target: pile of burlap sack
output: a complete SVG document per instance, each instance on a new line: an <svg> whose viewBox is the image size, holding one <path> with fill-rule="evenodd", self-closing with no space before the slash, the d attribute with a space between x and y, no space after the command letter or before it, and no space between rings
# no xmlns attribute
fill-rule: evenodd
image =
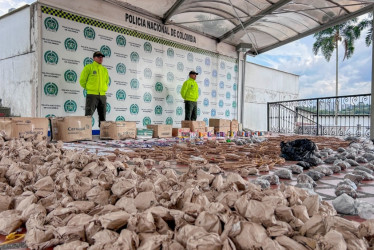
<svg viewBox="0 0 374 250"><path fill-rule="evenodd" d="M34 138L4 141L0 136L0 234L6 235L25 225L27 232L25 239L27 246L32 249L42 249L54 245L56 250L68 249L239 249L366 249L374 243L374 221L359 223L347 220L337 216L333 207L326 202L320 202L318 195L309 195L307 191L290 186L281 185L279 189L261 190L260 186L248 182L236 173L225 172L214 164L191 164L187 173L178 175L173 169L167 167L167 162L161 162L163 169L153 168L157 163L152 159L130 158L124 153L118 153L114 161L82 151L78 152L64 149L62 143L48 143L40 138Z"/></svg>

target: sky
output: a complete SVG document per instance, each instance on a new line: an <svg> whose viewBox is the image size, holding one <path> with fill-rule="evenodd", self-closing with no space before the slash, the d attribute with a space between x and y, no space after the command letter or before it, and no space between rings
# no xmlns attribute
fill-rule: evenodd
<svg viewBox="0 0 374 250"><path fill-rule="evenodd" d="M275 49L255 57L248 57L248 61L269 67L299 75L299 98L308 98L334 96L336 83L335 53L328 63L321 54L313 55L312 49L314 39L312 35ZM366 32L365 30L360 39L356 41L354 54L350 59L343 61L344 50L340 45L339 56L339 95L349 95L370 93L371 85L371 47L366 47L364 39ZM17 8L23 5L32 3L35 0L0 0L0 16L8 12L9 8Z"/></svg>

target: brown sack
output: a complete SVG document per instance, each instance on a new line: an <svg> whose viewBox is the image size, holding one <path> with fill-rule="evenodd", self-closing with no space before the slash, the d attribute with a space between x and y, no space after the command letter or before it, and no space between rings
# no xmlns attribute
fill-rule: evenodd
<svg viewBox="0 0 374 250"><path fill-rule="evenodd" d="M83 225L78 225L80 226L68 226L60 227L56 228L55 233L54 231L55 238L60 240L60 242L67 242L71 241L80 240L85 241L86 237L85 236L85 230Z"/></svg>
<svg viewBox="0 0 374 250"><path fill-rule="evenodd" d="M156 227L154 218L150 212L142 212L144 213L139 213L134 216L130 217L128 221L127 229L133 231L137 233L153 233L156 231Z"/></svg>
<svg viewBox="0 0 374 250"><path fill-rule="evenodd" d="M298 236L294 236L293 239L294 240L296 241L307 248L308 249L316 249L317 243L318 242L314 239L301 236L297 235Z"/></svg>
<svg viewBox="0 0 374 250"><path fill-rule="evenodd" d="M41 245L42 246L46 244L48 245L48 242L54 238L53 231L54 233L55 228L51 226L40 226L36 227L27 227L27 233L25 237L25 241L27 246L32 249L41 249ZM59 242L56 243L59 244Z"/></svg>
<svg viewBox="0 0 374 250"><path fill-rule="evenodd" d="M119 197L120 197L127 192L135 187L137 182L134 180L124 178L120 178L114 183L111 189L112 192Z"/></svg>
<svg viewBox="0 0 374 250"><path fill-rule="evenodd" d="M318 245L319 245L321 249L338 250L345 250L347 249L347 245L341 233L338 232L334 230L331 230L323 237L319 240Z"/></svg>
<svg viewBox="0 0 374 250"><path fill-rule="evenodd" d="M189 250L220 250L222 249L222 245L221 240L218 234L212 233L207 233L203 235L196 235L189 237L187 241L187 245L186 249Z"/></svg>
<svg viewBox="0 0 374 250"><path fill-rule="evenodd" d="M99 186L96 186L86 193L86 196L89 201L92 201L96 203L96 204L105 205L109 203L109 198L110 192Z"/></svg>
<svg viewBox="0 0 374 250"><path fill-rule="evenodd" d="M34 185L34 189L38 191L44 191L53 192L54 190L54 183L53 179L49 176L47 176L37 181Z"/></svg>
<svg viewBox="0 0 374 250"><path fill-rule="evenodd" d="M264 203L254 200L250 200L247 207L245 215L246 218L253 222L261 224L261 223L266 227L273 226L271 225L276 225L276 221L274 213L274 209L270 207L265 205Z"/></svg>
<svg viewBox="0 0 374 250"><path fill-rule="evenodd" d="M9 196L0 194L0 212L1 212L5 211L9 209L12 202L12 198Z"/></svg>
<svg viewBox="0 0 374 250"><path fill-rule="evenodd" d="M286 236L279 236L280 237L276 237L275 241L276 240L279 244L287 249L307 250L309 249L305 247L296 241Z"/></svg>
<svg viewBox="0 0 374 250"><path fill-rule="evenodd" d="M320 205L319 196L317 195L313 195L308 197L303 201L303 205L307 208L308 214L311 217L316 214L318 213L319 209L319 203Z"/></svg>
<svg viewBox="0 0 374 250"><path fill-rule="evenodd" d="M115 231L120 228L126 225L130 216L129 214L123 211L116 211L118 212L114 212L103 215L99 217L99 220L104 229L110 229Z"/></svg>
<svg viewBox="0 0 374 250"><path fill-rule="evenodd" d="M175 238L178 242L184 246L188 245L187 244L188 239L191 237L197 237L205 235L207 233L205 229L204 228L191 225L186 225L177 231Z"/></svg>
<svg viewBox="0 0 374 250"><path fill-rule="evenodd" d="M369 241L374 238L374 219L370 219L370 220L365 221L360 224L359 229L359 236L360 238L364 237Z"/></svg>
<svg viewBox="0 0 374 250"><path fill-rule="evenodd" d="M277 221L275 225L267 228L268 235L271 237L276 237L284 235L288 236L292 236L293 232L293 231L291 227L288 223L281 221Z"/></svg>
<svg viewBox="0 0 374 250"><path fill-rule="evenodd" d="M203 212L199 214L195 222L195 225L201 227L203 227L207 232L211 233L215 233L219 235L222 233L222 229L221 222L217 215L212 214L205 211L203 211Z"/></svg>
<svg viewBox="0 0 374 250"><path fill-rule="evenodd" d="M94 218L93 217L84 213L80 213L82 214L77 214L75 215L68 221L67 226L78 226L82 225L84 226L88 226L90 221Z"/></svg>
<svg viewBox="0 0 374 250"><path fill-rule="evenodd" d="M18 203L18 205L16 205L16 210L21 211L23 211L32 204L37 202L37 197L33 194L32 194L28 196Z"/></svg>
<svg viewBox="0 0 374 250"><path fill-rule="evenodd" d="M97 232L93 237L94 241L95 239L95 244L102 244L114 242L118 239L119 235L119 234L115 232L110 230L104 229L104 230Z"/></svg>
<svg viewBox="0 0 374 250"><path fill-rule="evenodd" d="M137 212L137 210L135 206L135 200L133 198L123 197L117 201L115 205L115 206L120 208L127 212L127 213L132 214L136 214Z"/></svg>
<svg viewBox="0 0 374 250"><path fill-rule="evenodd" d="M44 214L42 215L46 216L47 212L43 205L37 204L32 204L29 206L24 210L23 211L21 216L23 221L25 222L34 214Z"/></svg>
<svg viewBox="0 0 374 250"><path fill-rule="evenodd" d="M94 209L95 203L91 201L74 201L69 203L68 203L66 207L71 208L73 208L77 210L77 212L79 212L84 213L90 211L93 207Z"/></svg>
<svg viewBox="0 0 374 250"><path fill-rule="evenodd" d="M120 234L120 235L117 240L114 244L117 250L118 249L134 250L138 248L139 244L139 239L138 235L134 232L127 229L123 229Z"/></svg>
<svg viewBox="0 0 374 250"><path fill-rule="evenodd" d="M66 243L62 245L57 245L59 246L54 247L54 250L73 250L71 249L78 250L84 250L88 249L89 245L87 242L82 242L84 241L75 240L77 241L71 241L73 242Z"/></svg>
<svg viewBox="0 0 374 250"><path fill-rule="evenodd" d="M275 208L275 214L277 218L278 219L285 222L289 222L293 220L295 217L293 216L292 209L290 207L286 206L280 206Z"/></svg>
<svg viewBox="0 0 374 250"><path fill-rule="evenodd" d="M12 210L7 210L0 213L0 235L7 235L13 232L17 229L22 225L21 213L20 211Z"/></svg>
<svg viewBox="0 0 374 250"><path fill-rule="evenodd" d="M324 220L322 216L318 215L315 215L307 221L305 223L301 228L300 230L300 234L303 236L312 237L318 235L324 235L326 231L325 229Z"/></svg>
<svg viewBox="0 0 374 250"><path fill-rule="evenodd" d="M134 201L135 206L138 210L143 211L157 204L157 201L154 192L142 192L137 195Z"/></svg>
<svg viewBox="0 0 374 250"><path fill-rule="evenodd" d="M241 222L240 225L240 233L236 236L232 238L238 249L260 249L265 241L268 237L267 233L263 226L259 224L250 222Z"/></svg>
<svg viewBox="0 0 374 250"><path fill-rule="evenodd" d="M305 222L309 220L309 217L307 209L304 205L297 205L292 207L292 210L295 216L296 217L301 220L301 221L305 223Z"/></svg>

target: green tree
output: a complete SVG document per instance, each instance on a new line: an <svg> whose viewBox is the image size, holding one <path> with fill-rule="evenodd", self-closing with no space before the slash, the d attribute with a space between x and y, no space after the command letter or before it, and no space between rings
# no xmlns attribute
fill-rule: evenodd
<svg viewBox="0 0 374 250"><path fill-rule="evenodd" d="M355 40L359 38L361 34L362 28L361 26L357 25L357 19L353 19L340 24L316 33L314 36L316 40L313 45L313 51L316 56L320 50L326 60L330 61L332 55L335 50L336 56L336 95L338 95L338 68L339 62L338 58L339 46L339 42L342 42L344 49L344 55L343 60L348 59L353 55L355 49L354 44Z"/></svg>
<svg viewBox="0 0 374 250"><path fill-rule="evenodd" d="M372 29L373 31L373 13L369 13L367 17L361 21L359 22L357 26L362 30L368 28L367 34L366 34L365 38L365 42L367 46L370 46L373 38Z"/></svg>
<svg viewBox="0 0 374 250"><path fill-rule="evenodd" d="M316 33L314 36L316 40L313 45L313 51L316 56L320 50L326 60L330 61L332 55L335 50L336 56L336 96L338 96L338 83L339 51L339 43L342 42L344 50L344 55L343 60L348 59L353 55L355 49L354 42L360 37L363 26L357 25L357 19L353 19L340 24L339 24ZM338 109L339 105L336 99L335 111L336 117L336 124L337 120Z"/></svg>

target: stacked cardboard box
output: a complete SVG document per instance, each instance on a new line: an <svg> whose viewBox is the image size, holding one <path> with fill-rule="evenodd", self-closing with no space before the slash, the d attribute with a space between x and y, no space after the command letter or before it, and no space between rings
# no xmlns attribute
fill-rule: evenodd
<svg viewBox="0 0 374 250"><path fill-rule="evenodd" d="M237 133L239 130L239 124L237 120L232 120L230 124L230 131L233 133Z"/></svg>
<svg viewBox="0 0 374 250"><path fill-rule="evenodd" d="M172 125L147 125L147 128L153 130L153 137L156 138L168 138L172 137Z"/></svg>
<svg viewBox="0 0 374 250"><path fill-rule="evenodd" d="M69 117L54 117L50 118L51 124L51 139L54 141L60 140L66 142L78 141L83 140L92 140L92 118L88 116L71 116Z"/></svg>
<svg viewBox="0 0 374 250"><path fill-rule="evenodd" d="M17 117L13 117L11 118L0 118L0 130L3 130L8 138L20 138L25 136L37 134L47 137L48 135L48 118L37 118Z"/></svg>
<svg viewBox="0 0 374 250"><path fill-rule="evenodd" d="M209 119L209 125L210 127L214 127L214 132L217 133L223 133L227 135L228 135L229 131L230 131L230 127L231 123L230 120L222 119Z"/></svg>
<svg viewBox="0 0 374 250"><path fill-rule="evenodd" d="M198 134L200 132L207 132L205 130L206 125L204 121L183 121L181 122L182 128L190 128L190 131Z"/></svg>
<svg viewBox="0 0 374 250"><path fill-rule="evenodd" d="M136 138L136 122L120 121L115 122L111 121L107 121L105 122L101 122L100 133L100 139L107 139L122 140L128 138Z"/></svg>

